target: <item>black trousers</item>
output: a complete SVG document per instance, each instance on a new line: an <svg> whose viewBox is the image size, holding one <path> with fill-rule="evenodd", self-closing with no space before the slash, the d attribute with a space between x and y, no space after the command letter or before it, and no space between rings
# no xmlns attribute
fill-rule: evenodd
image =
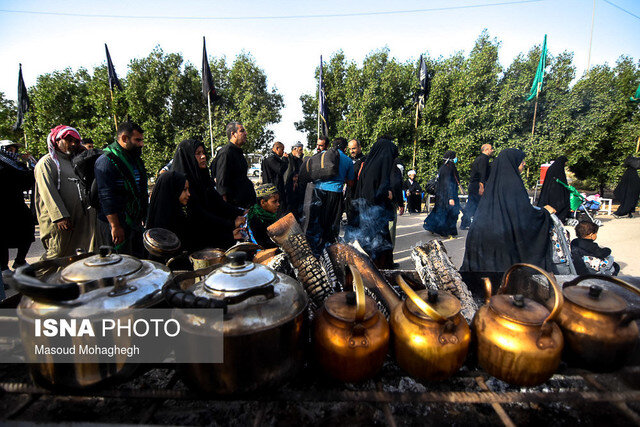
<svg viewBox="0 0 640 427"><path fill-rule="evenodd" d="M309 211L304 213L308 218L308 226L306 231L306 235L312 250L316 256L319 256L324 248L329 244L335 243L339 234L341 217L343 212L343 197L342 193L327 191L314 188L311 202L304 207Z"/></svg>
<svg viewBox="0 0 640 427"><path fill-rule="evenodd" d="M410 214L411 213L420 213L421 211L421 207L422 199L421 194L410 194L407 198L407 208Z"/></svg>

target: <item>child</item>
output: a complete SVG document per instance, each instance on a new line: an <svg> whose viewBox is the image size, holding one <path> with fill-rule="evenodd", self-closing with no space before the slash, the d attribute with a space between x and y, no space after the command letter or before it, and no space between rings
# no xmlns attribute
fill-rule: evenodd
<svg viewBox="0 0 640 427"><path fill-rule="evenodd" d="M280 196L275 186L271 184L263 184L256 188L257 203L250 208L247 217L248 227L251 239L261 246L265 249L273 248L278 246L269 238L267 232L267 227L274 223L277 218L277 212L280 205Z"/></svg>
<svg viewBox="0 0 640 427"><path fill-rule="evenodd" d="M575 266L577 274L599 274L603 275L616 276L620 269L619 265L615 263L611 254L611 249L599 246L595 243L599 226L590 221L581 221L575 228L577 238L571 242L571 249L573 262Z"/></svg>

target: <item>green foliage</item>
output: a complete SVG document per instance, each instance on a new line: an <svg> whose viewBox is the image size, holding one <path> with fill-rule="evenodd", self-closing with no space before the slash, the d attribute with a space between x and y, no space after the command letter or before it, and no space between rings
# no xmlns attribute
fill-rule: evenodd
<svg viewBox="0 0 640 427"><path fill-rule="evenodd" d="M39 76L34 87L29 88L31 107L23 124L30 150L39 156L46 153L46 138L51 129L59 124L67 124L77 128L83 137L90 137L101 147L115 141L114 105L118 123L129 119L137 122L144 129L145 145L143 156L148 170L153 174L171 159L178 143L187 138L203 139L208 149L210 140L207 103L202 95L200 70L190 63L185 63L181 54L165 52L157 46L147 57L134 59L130 62L128 73L120 79L123 91L115 90L113 104L108 85L106 65L97 66L92 73L85 69L56 71ZM284 104L282 96L274 89L268 90L266 75L250 54L241 53L229 68L224 58L214 58L210 66L220 99L212 106L214 146L226 144L225 126L229 121L236 120L243 122L248 132L246 151L264 149L272 143L274 134L266 127L281 120L280 111ZM0 132L3 138L22 139L22 133L11 132L11 126L16 117L15 106L0 93Z"/></svg>
<svg viewBox="0 0 640 427"><path fill-rule="evenodd" d="M594 188L614 184L621 172L621 161L633 151L640 127L640 107L627 100L640 81L640 65L623 56L613 70L606 66L595 67L572 86L575 76L572 53L566 51L556 55L548 55L544 87L538 99L535 132L531 137L535 102L525 100L541 55L541 46L535 46L525 54L519 54L504 70L498 60L500 43L485 31L480 34L468 56L458 52L447 58L433 58L423 55L432 74L431 91L416 128L414 94L418 91L417 62L402 62L390 57L387 49L376 51L367 56L361 66L347 59L342 51L336 52L324 66L324 78L329 116L329 132L331 137L340 136L359 139L366 150L381 134L389 134L399 146L402 159L406 165L412 166L414 151L414 139L417 139L416 164L419 179L424 182L433 177L444 152L449 149L455 150L459 159L458 167L462 179L467 180L470 166L483 143L491 143L498 149L516 147L526 150L528 167L524 177L530 187L537 181L539 165L565 153L569 158L569 166L582 179L586 179ZM295 124L297 129L308 133L308 145L314 147L317 136L317 88L316 93L301 95L303 119Z"/></svg>
<svg viewBox="0 0 640 427"><path fill-rule="evenodd" d="M13 131L13 125L15 124L17 115L17 110L14 102L5 98L4 94L0 92L0 139L7 139L16 142L23 142L22 131Z"/></svg>

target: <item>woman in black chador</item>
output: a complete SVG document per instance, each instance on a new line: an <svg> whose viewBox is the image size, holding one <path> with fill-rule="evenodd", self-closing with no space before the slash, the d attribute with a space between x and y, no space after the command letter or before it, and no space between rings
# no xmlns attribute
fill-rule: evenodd
<svg viewBox="0 0 640 427"><path fill-rule="evenodd" d="M369 254L376 265L380 268L393 268L393 247L388 223L393 220L395 210L394 197L392 185L392 175L397 169L395 165L395 160L398 156L398 148L391 140L385 137L380 137L372 147L364 162L356 187L352 202L357 213L352 223L345 229L345 241L351 241L358 240L363 249Z"/></svg>
<svg viewBox="0 0 640 427"><path fill-rule="evenodd" d="M187 229L194 250L206 248L216 248L225 249L231 246L242 236L240 227L244 224L243 210L227 203L213 187L206 161L206 156L203 142L196 140L184 140L178 146L173 159L172 170L183 173L189 182L190 198L187 207L188 216Z"/></svg>
<svg viewBox="0 0 640 427"><path fill-rule="evenodd" d="M427 217L424 222L424 228L432 233L447 237L457 235L457 229L456 225L460 211L460 206L458 196L458 173L455 164L457 162L456 153L451 150L444 153L444 162L438 172L438 177L436 186L435 203L434 209Z"/></svg>
<svg viewBox="0 0 640 427"><path fill-rule="evenodd" d="M24 201L23 192L32 188L34 184L34 177L33 168L29 166L17 152L19 145L4 139L0 144L0 200L2 204L0 211L0 222L3 228L0 238L0 267L5 277L11 274L9 268L9 248L17 248L17 254L12 267L15 269L26 264L26 257L31 244L34 240L34 221L33 216Z"/></svg>
<svg viewBox="0 0 640 427"><path fill-rule="evenodd" d="M620 202L620 206L614 213L615 217L625 216L632 217L632 213L634 212L640 196L640 178L638 175L637 171L640 167L640 158L630 156L626 158L623 164L627 168L621 178L620 182L614 191L615 199Z"/></svg>
<svg viewBox="0 0 640 427"><path fill-rule="evenodd" d="M525 153L518 149L510 148L502 151L492 165L491 172L467 237L464 257L461 272L503 272L516 263L528 263L536 265L548 271L552 271L552 262L550 248L550 230L552 222L549 210L532 206L520 174L524 167Z"/></svg>
<svg viewBox="0 0 640 427"><path fill-rule="evenodd" d="M570 210L569 193L568 189L556 181L556 178L567 185L567 180L565 170L565 165L568 159L564 156L560 156L550 166L547 171L541 191L537 206L541 207L550 206L555 210L555 214L560 221L564 223L568 215Z"/></svg>
<svg viewBox="0 0 640 427"><path fill-rule="evenodd" d="M187 206L189 198L189 184L184 173L171 170L161 174L158 178L156 182L150 199L148 217L146 223L146 229L157 228L163 228L172 231L177 235L181 242L181 246L183 250L192 251L192 246L189 233L187 233Z"/></svg>

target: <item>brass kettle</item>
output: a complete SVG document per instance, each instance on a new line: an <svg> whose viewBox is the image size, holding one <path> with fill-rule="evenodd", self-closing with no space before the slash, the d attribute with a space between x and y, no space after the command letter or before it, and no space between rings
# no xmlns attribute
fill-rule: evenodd
<svg viewBox="0 0 640 427"><path fill-rule="evenodd" d="M466 358L471 337L469 325L460 313L461 307L459 300L449 293L441 290L421 290L416 293L405 281L401 275L396 275L396 281L408 298L403 302L396 305L390 317L396 359L400 367L416 379L437 381L446 379L459 370Z"/></svg>
<svg viewBox="0 0 640 427"><path fill-rule="evenodd" d="M627 310L627 304L623 298L612 291L596 284L589 286L575 286L588 279L609 282L640 295L640 290L622 280L607 276L588 275L579 277L564 284L563 291L565 302L559 316L559 323L566 341L565 354L567 360L579 366L600 372L613 371L623 366L637 345L639 334L638 325L632 321L640 317L640 310Z"/></svg>
<svg viewBox="0 0 640 427"><path fill-rule="evenodd" d="M353 276L355 292L342 292L331 295L325 302L314 321L313 332L314 349L318 362L327 373L336 379L347 382L355 382L371 378L381 369L388 350L390 334L389 326L383 315L378 311L375 301L365 295L362 278L358 271L350 265L349 267Z"/></svg>
<svg viewBox="0 0 640 427"><path fill-rule="evenodd" d="M563 345L563 337L560 328L554 321L560 312L563 302L563 296L555 280L549 273L533 265L527 264L515 264L504 274L501 286L495 295L491 297L491 282L485 278L487 297L486 304L477 311L473 323L477 341L477 352L479 365L491 375L508 383L520 386L531 386L541 384L550 378L557 369L560 362ZM503 293L508 285L512 272L522 268L531 268L542 274L549 282L554 291L554 304L551 312L543 305L521 295L507 295Z"/></svg>

